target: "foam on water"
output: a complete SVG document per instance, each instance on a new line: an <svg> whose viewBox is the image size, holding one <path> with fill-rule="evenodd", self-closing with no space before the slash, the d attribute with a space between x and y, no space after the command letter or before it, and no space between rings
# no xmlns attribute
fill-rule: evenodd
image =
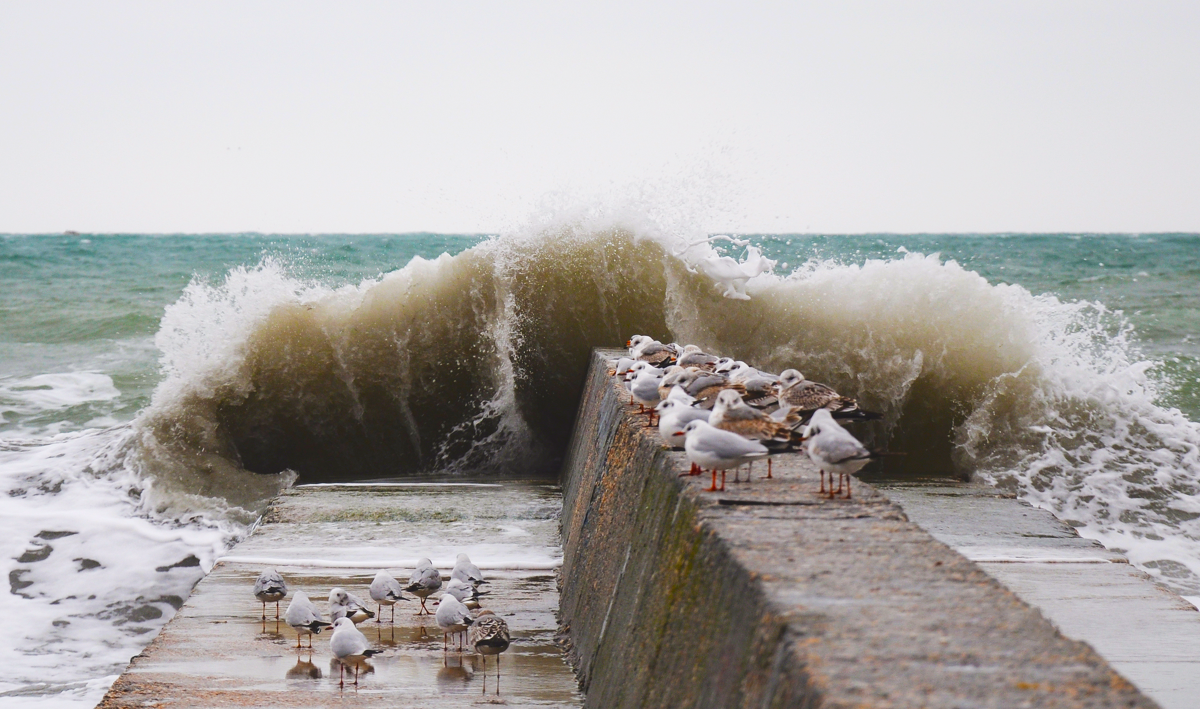
<svg viewBox="0 0 1200 709"><path fill-rule="evenodd" d="M4 706L18 706L22 698L42 706L89 706L96 703L116 675L175 611L237 530L236 525L202 524L156 519L139 506L139 492L145 480L113 461L121 457L129 429L120 427L59 435L36 441L6 441L0 448L0 484L6 494L0 496L0 573L7 575L10 593L0 594L0 608L8 640L0 648L0 697Z"/></svg>
<svg viewBox="0 0 1200 709"><path fill-rule="evenodd" d="M338 287L299 277L289 264L270 258L228 270L222 278L195 278L163 315L155 340L162 372L150 401L131 422L117 424L123 386L94 368L0 379L0 414L8 424L0 448L1 571L8 574L12 592L0 598L14 641L0 649L0 700L28 697L69 706L93 705L116 672L165 622L197 579L255 520L265 501L293 480L321 484L442 474L529 476L555 474L570 431L591 347L620 345L634 332L698 345L777 370L794 366L886 415L859 432L870 444L909 453L889 460L889 475L982 475L1073 522L1082 533L1128 553L1132 561L1193 598L1200 592L1200 427L1163 401L1176 390L1157 362L1141 353L1128 318L1087 300L1069 301L994 281L937 254L906 253L867 259L809 258L789 271L747 243L628 218L592 217L547 222L486 241L453 256L414 258L403 268ZM362 559L402 561L367 549ZM524 562L553 565L549 557Z"/></svg>

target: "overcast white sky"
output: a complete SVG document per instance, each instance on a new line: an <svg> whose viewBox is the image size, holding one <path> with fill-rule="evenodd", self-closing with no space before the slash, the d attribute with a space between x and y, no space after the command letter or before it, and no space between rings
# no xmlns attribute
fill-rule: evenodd
<svg viewBox="0 0 1200 709"><path fill-rule="evenodd" d="M700 219L713 231L1200 231L1200 2L703 3L435 2L0 2L0 232L99 231L274 232L494 231L536 214L548 194L567 193L566 202L641 193L662 204L706 205Z"/></svg>

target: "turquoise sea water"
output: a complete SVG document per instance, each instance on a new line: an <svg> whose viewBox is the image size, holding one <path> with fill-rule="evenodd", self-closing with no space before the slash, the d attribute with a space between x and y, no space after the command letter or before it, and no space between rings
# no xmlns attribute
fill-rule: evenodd
<svg viewBox="0 0 1200 709"><path fill-rule="evenodd" d="M486 239L483 235L400 234L396 235L80 235L0 235L0 384L57 371L94 370L110 375L121 395L116 402L98 407L85 405L41 413L0 409L0 434L57 422L81 426L98 415L126 421L147 404L157 378L158 353L152 342L166 306L176 301L193 278L218 282L232 268L274 259L299 280L335 286L357 283L403 267L414 255L432 259L444 252L455 254ZM1091 300L1117 312L1134 330L1136 341L1170 383L1162 390L1162 403L1181 408L1194 420L1200 419L1200 234L1107 235L1042 234L962 235L750 235L769 257L780 261L777 271L794 269L813 259L849 263L896 258L900 248L950 258L994 283L1020 284L1035 294L1050 293L1066 300Z"/></svg>

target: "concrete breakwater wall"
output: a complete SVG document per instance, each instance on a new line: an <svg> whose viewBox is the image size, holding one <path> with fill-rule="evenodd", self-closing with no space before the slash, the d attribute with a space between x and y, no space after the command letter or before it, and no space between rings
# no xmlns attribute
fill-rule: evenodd
<svg viewBox="0 0 1200 709"><path fill-rule="evenodd" d="M817 471L802 456L781 456L769 481L756 471L754 481L711 494L700 490L708 479L678 476L688 467L682 454L668 451L628 406L619 385L606 374L605 359L615 352L595 352L563 474L561 621L570 636L572 657L590 706L605 707L1027 707L1155 707L1085 644L1064 638L1047 620L965 558L908 521L901 509L866 484L856 484L854 500L831 500L817 494Z"/></svg>

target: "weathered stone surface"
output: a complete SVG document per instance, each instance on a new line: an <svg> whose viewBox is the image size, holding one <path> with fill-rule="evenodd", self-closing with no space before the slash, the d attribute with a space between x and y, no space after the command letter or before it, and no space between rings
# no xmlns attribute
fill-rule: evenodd
<svg viewBox="0 0 1200 709"><path fill-rule="evenodd" d="M721 493L702 492L710 478L678 477L687 467L683 454L664 450L604 370L606 352L596 352L564 472L562 621L569 631L575 663L590 706L605 707L1149 707L1156 706L1116 673L1087 645L1064 638L1046 619L962 556L908 521L901 509L866 484L855 484L853 500L832 500L816 494L817 472L799 456L780 456L768 481L759 465L752 483L731 484Z"/></svg>

